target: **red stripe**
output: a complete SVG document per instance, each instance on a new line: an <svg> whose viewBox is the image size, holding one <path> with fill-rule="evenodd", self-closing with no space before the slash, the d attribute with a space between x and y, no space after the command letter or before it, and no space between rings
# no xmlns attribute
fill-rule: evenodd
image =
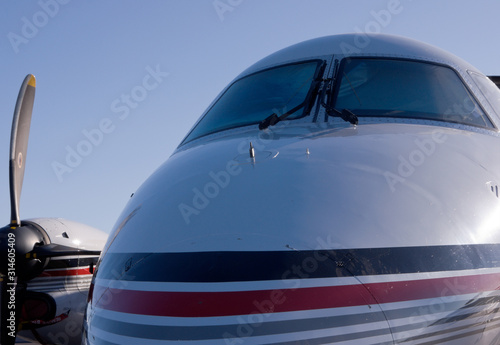
<svg viewBox="0 0 500 345"><path fill-rule="evenodd" d="M39 276L42 277L48 277L65 276L86 275L87 275L91 274L89 270L89 268L81 268L79 269L73 269L53 270L46 270Z"/></svg>
<svg viewBox="0 0 500 345"><path fill-rule="evenodd" d="M428 298L434 298L496 290L500 283L500 274L482 275L377 283L353 285L267 290L220 292L177 292L141 291L122 289L108 289L102 286L95 285L93 295L93 304L98 307L114 311L137 314L160 316L187 317L202 317L240 315L246 315L255 313L283 312L356 306L395 302L414 300Z"/></svg>

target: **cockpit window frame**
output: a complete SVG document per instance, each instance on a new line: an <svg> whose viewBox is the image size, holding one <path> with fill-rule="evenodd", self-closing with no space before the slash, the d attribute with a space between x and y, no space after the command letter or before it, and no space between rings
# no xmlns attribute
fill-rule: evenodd
<svg viewBox="0 0 500 345"><path fill-rule="evenodd" d="M482 74L475 71L468 70L467 72L478 89L487 104L491 109L492 112L500 119L500 108L496 104L492 102L488 94L489 90L485 89L484 85L478 80L482 80L487 83L491 83L490 87L496 92L500 92L498 86L494 84L492 80L487 76Z"/></svg>
<svg viewBox="0 0 500 345"><path fill-rule="evenodd" d="M312 97L317 93L320 84L319 81L323 77L327 63L327 61L323 59L318 58L316 59L310 59L281 64L269 67L243 76L235 80L230 84L229 84L204 113L203 115L196 123L181 142L180 146L207 136L229 130L248 126L257 125L265 118L229 128L217 130L210 132L191 138L190 137L194 130L202 123L204 119L233 86L244 79L279 68L296 65L306 64L315 62L317 65L313 75L311 84L302 104L304 106L301 114L288 119L291 121L298 120L309 115L314 106Z"/></svg>
<svg viewBox="0 0 500 345"><path fill-rule="evenodd" d="M452 71L458 78L469 95L484 115L490 126L484 126L471 123L427 117L400 116L387 114L381 115L374 115L356 114L359 118L377 117L390 118L426 120L463 125L494 131L498 131L497 126L488 113L468 84L456 69L449 65L437 62L417 59L397 57L365 56L356 56L342 58L339 64L339 67L334 76L334 91L330 101L329 102L329 106L335 106L340 88L343 72L347 62L354 60L378 60L412 62L442 67Z"/></svg>

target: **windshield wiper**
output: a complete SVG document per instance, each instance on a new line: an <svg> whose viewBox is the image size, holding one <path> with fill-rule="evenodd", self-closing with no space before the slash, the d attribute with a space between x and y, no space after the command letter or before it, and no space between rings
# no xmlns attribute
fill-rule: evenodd
<svg viewBox="0 0 500 345"><path fill-rule="evenodd" d="M275 113L272 114L263 120L259 123L259 129L262 130L274 125L283 120L290 115L294 113L305 105L302 103L297 106L293 108L289 111L284 113L279 116Z"/></svg>
<svg viewBox="0 0 500 345"><path fill-rule="evenodd" d="M334 117L339 117L343 119L344 121L349 122L354 125L358 125L358 117L353 112L348 109L342 109L342 111L336 110L338 109L326 107L326 111L327 115Z"/></svg>
<svg viewBox="0 0 500 345"><path fill-rule="evenodd" d="M333 102L334 86L336 83L337 73L339 66L339 61L335 59L333 78L329 78L324 80L324 84L321 92L320 101L321 104L325 109L326 114L329 116L342 118L344 121L349 122L354 125L358 125L358 118L353 112L348 109L343 109L340 111L331 106ZM357 97L356 91L354 89L351 84L351 88L352 88Z"/></svg>
<svg viewBox="0 0 500 345"><path fill-rule="evenodd" d="M303 102L298 105L290 110L278 116L278 114L274 113L267 117L259 123L259 129L262 130L274 125L283 120L289 116L293 114L302 108L304 108L304 114L308 114L312 107L314 103L315 99L318 94L318 90L320 83L324 80L320 79L324 72L326 66L326 62L322 61L324 62L317 68L314 76L308 79L296 90L295 94L299 92L307 83L307 81L312 80L308 93L306 97Z"/></svg>

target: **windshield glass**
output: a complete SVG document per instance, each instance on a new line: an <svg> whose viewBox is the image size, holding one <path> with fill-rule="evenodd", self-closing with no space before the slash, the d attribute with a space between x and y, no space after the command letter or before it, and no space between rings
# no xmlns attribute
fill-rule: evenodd
<svg viewBox="0 0 500 345"><path fill-rule="evenodd" d="M349 109L358 116L373 116L417 118L460 123L475 126L492 128L493 125L466 88L457 74L450 68L429 63L405 60L385 59L345 59L342 63L339 76L340 82L336 89L337 94L333 104L336 109Z"/></svg>
<svg viewBox="0 0 500 345"><path fill-rule="evenodd" d="M316 60L300 63L286 65L262 71L245 77L233 83L205 115L183 142L187 142L205 135L232 128L258 123L274 113L281 115L297 107L296 111L289 115L286 119L294 119L304 116L314 83L323 61Z"/></svg>

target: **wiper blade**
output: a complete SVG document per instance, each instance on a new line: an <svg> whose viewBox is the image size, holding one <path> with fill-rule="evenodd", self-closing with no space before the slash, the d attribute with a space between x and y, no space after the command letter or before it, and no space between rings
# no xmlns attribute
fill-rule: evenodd
<svg viewBox="0 0 500 345"><path fill-rule="evenodd" d="M272 114L265 119L259 123L259 129L262 130L274 125L283 120L290 115L294 113L298 110L304 106L304 104L302 103L300 104L289 111L279 116L275 113Z"/></svg>
<svg viewBox="0 0 500 345"><path fill-rule="evenodd" d="M334 117L339 117L343 119L344 121L349 122L354 125L358 125L358 117L353 112L348 109L342 109L342 111L340 111L334 108L327 108L326 111L327 115Z"/></svg>
<svg viewBox="0 0 500 345"><path fill-rule="evenodd" d="M273 113L265 119L259 123L259 129L262 130L268 128L269 126L273 126L280 121L281 121L277 114Z"/></svg>

